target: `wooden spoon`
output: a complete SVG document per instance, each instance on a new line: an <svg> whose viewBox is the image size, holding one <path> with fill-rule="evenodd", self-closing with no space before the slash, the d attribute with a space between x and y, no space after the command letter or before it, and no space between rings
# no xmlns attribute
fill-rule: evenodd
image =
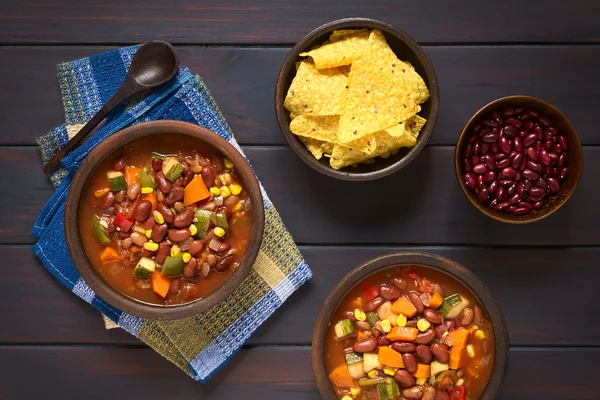
<svg viewBox="0 0 600 400"><path fill-rule="evenodd" d="M149 41L142 45L133 56L130 67L122 84L112 97L85 125L50 161L44 168L44 173L51 173L68 153L79 144L84 142L89 133L117 106L123 101L134 95L147 90L157 88L172 79L178 71L179 61L174 49L169 43L162 41Z"/></svg>

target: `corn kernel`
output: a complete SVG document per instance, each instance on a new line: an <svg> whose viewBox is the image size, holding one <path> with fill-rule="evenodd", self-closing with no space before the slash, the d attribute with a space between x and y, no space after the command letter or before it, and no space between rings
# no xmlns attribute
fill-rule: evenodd
<svg viewBox="0 0 600 400"><path fill-rule="evenodd" d="M221 190L217 187L211 187L209 190L211 194L215 196L219 196L221 194Z"/></svg>
<svg viewBox="0 0 600 400"><path fill-rule="evenodd" d="M198 232L198 229L196 225L195 224L191 224L189 227L189 229L191 236L195 236Z"/></svg>
<svg viewBox="0 0 600 400"><path fill-rule="evenodd" d="M234 167L234 165L232 161L227 158L224 158L223 160L225 167L230 169Z"/></svg>
<svg viewBox="0 0 600 400"><path fill-rule="evenodd" d="M146 242L144 245L144 249L148 250L149 251L157 251L159 247L160 246L156 243L152 242Z"/></svg>
<svg viewBox="0 0 600 400"><path fill-rule="evenodd" d="M226 186L223 186L219 189L221 190L221 195L224 199L230 196L231 194L231 193L230 189Z"/></svg>
<svg viewBox="0 0 600 400"><path fill-rule="evenodd" d="M221 175L219 177L223 185L227 185L231 183L231 176L229 173L225 173Z"/></svg>
<svg viewBox="0 0 600 400"><path fill-rule="evenodd" d="M172 246L170 250L170 256L175 257L173 256L177 256L181 252L179 246L175 244L175 245Z"/></svg>
<svg viewBox="0 0 600 400"><path fill-rule="evenodd" d="M151 237L151 235L152 231L150 230L146 230L144 234L145 234L145 235L149 240Z"/></svg>
<svg viewBox="0 0 600 400"><path fill-rule="evenodd" d="M233 211L240 211L243 207L243 205L239 202L233 207Z"/></svg>
<svg viewBox="0 0 600 400"><path fill-rule="evenodd" d="M417 325L418 329L422 332L424 332L428 329L429 329L431 325L430 322L423 318L422 317L419 321L418 319Z"/></svg>
<svg viewBox="0 0 600 400"><path fill-rule="evenodd" d="M155 210L153 212L153 216L156 223L161 224L165 223L164 222L164 218L162 214L159 211Z"/></svg>
<svg viewBox="0 0 600 400"><path fill-rule="evenodd" d="M344 395L346 396L342 397L342 400L352 400L354 399L350 396L348 395Z"/></svg>
<svg viewBox="0 0 600 400"><path fill-rule="evenodd" d="M416 380L416 384L421 386L425 384L427 378L417 378Z"/></svg>
<svg viewBox="0 0 600 400"><path fill-rule="evenodd" d="M366 315L363 311L359 309L355 309L354 313L356 320L361 321L366 321Z"/></svg>
<svg viewBox="0 0 600 400"><path fill-rule="evenodd" d="M240 217L242 215L241 212L236 212L235 216L238 217Z"/></svg>
<svg viewBox="0 0 600 400"><path fill-rule="evenodd" d="M464 385L465 381L465 380L461 378L457 380L455 385L459 387Z"/></svg>
<svg viewBox="0 0 600 400"><path fill-rule="evenodd" d="M234 195L238 195L242 192L242 188L241 185L235 184L231 184L229 188L230 188L232 194Z"/></svg>
<svg viewBox="0 0 600 400"><path fill-rule="evenodd" d="M225 230L220 227L215 227L213 231L215 235L219 237L223 237L225 234Z"/></svg>
<svg viewBox="0 0 600 400"><path fill-rule="evenodd" d="M389 320L388 319L384 319L380 321L381 327L384 332L385 333L389 333L391 330L391 324Z"/></svg>
<svg viewBox="0 0 600 400"><path fill-rule="evenodd" d="M374 378L378 377L379 374L377 370L374 369L374 370L369 371L367 375L368 375L369 378Z"/></svg>
<svg viewBox="0 0 600 400"><path fill-rule="evenodd" d="M396 322L396 324L400 327L405 327L407 322L407 317L402 314L400 314L397 319Z"/></svg>
<svg viewBox="0 0 600 400"><path fill-rule="evenodd" d="M183 255L182 256L184 263L188 263L191 259L191 255L189 253L185 252L181 254Z"/></svg>
<svg viewBox="0 0 600 400"><path fill-rule="evenodd" d="M197 164L192 167L192 171L195 173L199 173L201 172L203 168L198 164Z"/></svg>
<svg viewBox="0 0 600 400"><path fill-rule="evenodd" d="M154 190L153 188L149 187L142 187L141 189L141 193L144 194L148 194L153 192Z"/></svg>
<svg viewBox="0 0 600 400"><path fill-rule="evenodd" d="M471 327L471 329L473 332L479 329L478 325L477 324L473 324Z"/></svg>
<svg viewBox="0 0 600 400"><path fill-rule="evenodd" d="M473 345L471 344L470 344L466 347L466 351L468 355L470 358L474 358L475 356L475 350Z"/></svg>
<svg viewBox="0 0 600 400"><path fill-rule="evenodd" d="M359 388L354 387L350 389L350 391L353 396L357 396L361 394L361 389Z"/></svg>
<svg viewBox="0 0 600 400"><path fill-rule="evenodd" d="M384 373L388 375L393 376L395 375L395 371L392 367L386 366L384 366L383 371Z"/></svg>
<svg viewBox="0 0 600 400"><path fill-rule="evenodd" d="M486 336L485 335L484 331L480 330L477 330L475 333L475 337L478 339L485 339Z"/></svg>

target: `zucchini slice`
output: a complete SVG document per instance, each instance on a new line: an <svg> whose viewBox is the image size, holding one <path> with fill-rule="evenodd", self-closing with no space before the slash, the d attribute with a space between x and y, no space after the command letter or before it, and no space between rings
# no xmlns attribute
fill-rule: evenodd
<svg viewBox="0 0 600 400"><path fill-rule="evenodd" d="M148 279L155 270L156 266L155 261L150 258L146 257L142 257L138 262L133 272L133 276L140 279Z"/></svg>
<svg viewBox="0 0 600 400"><path fill-rule="evenodd" d="M211 221L211 217L213 214L213 212L206 210L200 209L196 209L194 216L197 221L195 224L198 231L196 235L198 238L203 239L208 230L210 226Z"/></svg>
<svg viewBox="0 0 600 400"><path fill-rule="evenodd" d="M127 189L127 183L123 173L119 171L112 171L112 170L107 172L107 176L111 190L114 192L116 192Z"/></svg>
<svg viewBox="0 0 600 400"><path fill-rule="evenodd" d="M166 157L163 163L162 167L162 171L166 177L169 181L173 182L180 176L183 171L183 167L181 163L174 157Z"/></svg>
<svg viewBox="0 0 600 400"><path fill-rule="evenodd" d="M377 384L377 390L380 400L392 400L398 398L400 395L400 391L398 386L395 380L388 378L385 382Z"/></svg>
<svg viewBox="0 0 600 400"><path fill-rule="evenodd" d="M337 339L347 336L355 332L354 326L351 320L349 319L345 319L340 321L334 326L334 332Z"/></svg>
<svg viewBox="0 0 600 400"><path fill-rule="evenodd" d="M444 299L441 305L438 309L438 313L444 317L446 317L450 311L450 310L456 306L462 301L462 297L457 293L450 295Z"/></svg>
<svg viewBox="0 0 600 400"><path fill-rule="evenodd" d="M109 237L105 234L100 225L99 220L96 216L93 217L92 226L92 231L93 235L97 241L100 245L104 246L108 245L111 241Z"/></svg>

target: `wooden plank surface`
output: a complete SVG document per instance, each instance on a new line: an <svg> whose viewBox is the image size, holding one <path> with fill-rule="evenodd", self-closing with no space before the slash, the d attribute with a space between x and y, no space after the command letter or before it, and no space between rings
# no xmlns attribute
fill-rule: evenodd
<svg viewBox="0 0 600 400"><path fill-rule="evenodd" d="M82 2L73 0L51 1L37 0L23 1L13 0L4 4L0 16L0 43L23 44L50 43L130 43L159 37L177 43L219 44L224 43L247 44L265 44L294 43L319 25L336 19L348 17L366 17L383 20L405 30L421 42L596 42L600 37L600 28L597 23L598 3L583 0L563 1L533 1L507 0L500 4L474 0L455 2L440 0L426 2L385 0L351 3L341 0L323 0L307 2L257 0L249 2L209 0L200 3L192 0L179 1L172 4L157 0Z"/></svg>
<svg viewBox="0 0 600 400"><path fill-rule="evenodd" d="M600 144L595 114L600 102L600 85L589 84L597 80L596 65L600 64L600 46L425 46L438 75L442 105L436 129L428 144L453 145L467 120L480 108L494 99L508 95L525 94L539 97L556 105L567 115L578 130L583 144ZM214 95L229 124L242 144L286 144L275 117L273 101L276 76L290 48L178 47L182 64L201 75ZM37 137L63 122L62 108L55 72L55 64L109 50L113 47L62 47L18 47L0 48L10 63L0 63L0 114L4 126L0 133L0 144L34 144Z"/></svg>
<svg viewBox="0 0 600 400"><path fill-rule="evenodd" d="M597 183L600 179L600 147L588 147L584 149L585 169L578 187L571 200L556 214L538 223L519 226L499 223L483 215L466 200L456 180L453 167L454 148L448 147L427 147L408 167L385 179L350 184L323 176L308 167L287 147L245 147L245 151L269 195L296 241L305 244L363 243L374 244L397 243L414 244L549 245L598 245L600 210L596 205ZM0 182L6 182L5 191L0 198L0 213L3 223L0 227L0 243L16 244L33 242L30 232L35 219L53 190L42 170L37 147L0 147L0 157L4 168L0 169Z"/></svg>
<svg viewBox="0 0 600 400"><path fill-rule="evenodd" d="M31 398L83 398L91 400L113 398L192 399L203 398L244 399L283 398L290 400L313 400L320 397L311 370L310 348L304 347L280 347L243 349L206 384L196 383L149 348L109 347L49 347L27 346L23 347L0 347L0 358L6 366L0 376L0 398L12 399ZM598 371L590 367L600 355L599 349L576 349L518 348L511 351L510 369L498 400L559 400L598 399L599 393L595 380ZM564 369L559 366L568 366L569 373Z"/></svg>

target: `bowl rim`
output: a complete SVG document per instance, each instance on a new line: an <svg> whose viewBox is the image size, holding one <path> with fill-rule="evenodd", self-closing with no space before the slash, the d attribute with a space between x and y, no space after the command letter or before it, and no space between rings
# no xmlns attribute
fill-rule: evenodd
<svg viewBox="0 0 600 400"><path fill-rule="evenodd" d="M343 277L332 290L326 300L317 318L312 339L312 359L313 373L323 399L337 399L329 381L324 359L324 351L325 337L330 319L341 301L350 289L370 275L378 271L400 266L415 266L419 268L429 268L451 276L471 291L485 309L491 321L494 330L495 340L494 368L485 390L479 400L490 400L495 399L504 381L508 368L510 353L509 338L505 320L499 305L489 290L479 278L467 268L454 261L436 254L418 251L404 251L379 256L362 263Z"/></svg>
<svg viewBox="0 0 600 400"><path fill-rule="evenodd" d="M510 95L493 100L482 107L470 118L464 126L456 142L454 154L455 174L464 195L474 207L487 216L497 221L517 225L532 223L542 220L557 212L561 207L565 205L572 196L578 186L581 176L583 168L583 153L579 135L577 131L569 119L559 108L548 102L539 98L527 95ZM461 157L459 151L463 142L474 124L486 113L507 102L511 102L515 103L524 102L532 102L548 109L560 117L561 123L568 127L573 134L572 139L580 154L581 154L580 167L576 172L573 185L569 192L557 203L555 207L542 214L531 216L526 215L515 219L510 213L505 216L501 216L493 212L490 208L479 203L476 199L474 194L467 188L461 173L462 172Z"/></svg>
<svg viewBox="0 0 600 400"><path fill-rule="evenodd" d="M364 181L378 179L389 175L401 169L410 163L421 151L425 146L434 130L438 117L440 104L438 80L431 61L417 41L405 32L387 23L369 18L353 17L331 21L316 28L303 37L289 52L283 62L276 81L275 90L275 111L279 126L288 144L304 163L313 169L327 176L341 180L354 181ZM349 28L361 29L359 28L379 29L384 33L398 38L405 43L422 63L429 82L428 88L430 93L431 109L426 123L419 135L417 143L406 155L387 167L367 172L349 172L347 167L340 170L335 170L330 166L322 163L314 158L300 141L290 130L286 117L289 113L283 105L286 92L285 82L300 54L312 40L336 29L347 29Z"/></svg>
<svg viewBox="0 0 600 400"><path fill-rule="evenodd" d="M258 254L262 242L264 230L264 214L263 199L259 183L246 159L233 145L217 134L201 126L181 121L161 120L141 123L118 131L95 147L84 160L74 176L66 199L64 215L65 219L64 230L68 249L74 264L84 281L105 301L118 309L135 316L158 320L168 320L184 318L201 313L217 305L234 291L248 275ZM81 241L79 226L79 207L87 182L101 163L122 146L140 138L163 134L176 134L188 136L206 143L231 160L240 174L253 205L253 223L250 242L245 256L240 266L224 284L207 296L180 305L166 306L147 303L126 295L115 289L99 275L87 256Z"/></svg>

